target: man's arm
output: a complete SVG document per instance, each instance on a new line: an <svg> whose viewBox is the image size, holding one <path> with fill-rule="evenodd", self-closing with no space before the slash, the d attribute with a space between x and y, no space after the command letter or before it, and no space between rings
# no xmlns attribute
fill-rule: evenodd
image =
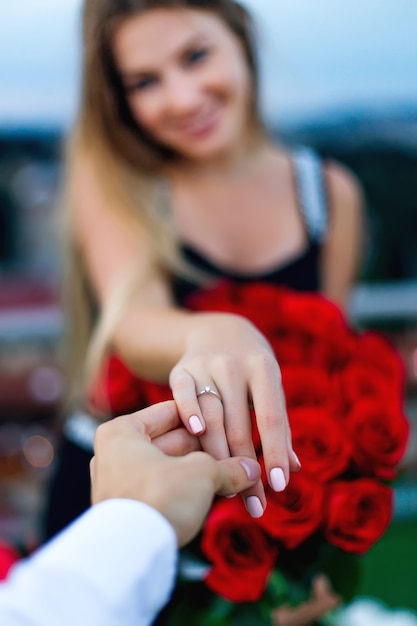
<svg viewBox="0 0 417 626"><path fill-rule="evenodd" d="M260 467L253 459L240 457L216 461L204 452L194 452L184 457L167 456L151 442L155 438L163 448L163 437L182 425L173 402L165 402L131 415L118 418L99 427L95 442L95 455L91 467L93 507L47 545L13 570L9 579L0 588L0 626L149 626L168 599L174 582L177 548L192 539L201 527L216 492L225 495L237 493L251 486L259 479Z"/></svg>
<svg viewBox="0 0 417 626"><path fill-rule="evenodd" d="M144 503L126 499L111 499L94 506L52 541L28 559L15 567L9 578L0 588L0 625L5 626L81 626L87 625L114 626L148 626L167 601L175 579L177 543L173 528L162 515Z"/></svg>

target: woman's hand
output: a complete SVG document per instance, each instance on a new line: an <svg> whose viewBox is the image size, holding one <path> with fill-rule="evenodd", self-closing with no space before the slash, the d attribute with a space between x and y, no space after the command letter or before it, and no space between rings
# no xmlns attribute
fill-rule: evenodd
<svg viewBox="0 0 417 626"><path fill-rule="evenodd" d="M308 626L314 623L329 612L337 608L341 603L341 598L333 590L328 580L324 575L320 574L314 578L310 598L300 605L296 607L284 606L280 607L274 611L272 616L273 622L276 626Z"/></svg>
<svg viewBox="0 0 417 626"><path fill-rule="evenodd" d="M288 483L290 471L298 471L300 465L292 447L279 366L269 344L263 335L245 318L231 314L215 313L195 314L187 339L185 353L170 373L170 385L183 423L192 434L198 435L203 449L217 459L243 455L256 458L251 432L250 405L253 405L261 441L267 475L270 486L276 491L282 491ZM266 505L265 493L260 479L256 485L244 492L244 500L249 513L254 517L261 517Z"/></svg>

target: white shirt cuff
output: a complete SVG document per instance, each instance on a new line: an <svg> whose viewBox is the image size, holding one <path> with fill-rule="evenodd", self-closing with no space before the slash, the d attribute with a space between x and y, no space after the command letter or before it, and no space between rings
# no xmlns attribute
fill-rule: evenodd
<svg viewBox="0 0 417 626"><path fill-rule="evenodd" d="M126 499L114 499L95 505L26 562L16 568L5 587L10 587L10 597L0 589L0 618L3 601L12 600L14 588L22 611L27 611L29 618L28 624L71 626L75 624L87 624L139 626L150 624L169 598L174 583L177 558L176 537L173 529L164 517L146 504Z"/></svg>

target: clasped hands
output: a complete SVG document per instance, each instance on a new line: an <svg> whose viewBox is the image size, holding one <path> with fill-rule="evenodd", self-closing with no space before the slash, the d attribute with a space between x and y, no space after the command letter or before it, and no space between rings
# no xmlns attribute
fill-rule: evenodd
<svg viewBox="0 0 417 626"><path fill-rule="evenodd" d="M200 451L191 452L183 456L171 456L196 447L196 440L183 427L174 401L169 401L146 408L133 414L120 417L100 425L96 432L94 448L95 453L90 466L93 505L110 498L128 498L146 503L161 513L172 525L176 533L179 547L185 545L198 533L209 510L215 494L226 495L236 494L254 485L260 478L260 468L257 462L251 458L235 457L217 461L207 453Z"/></svg>
<svg viewBox="0 0 417 626"><path fill-rule="evenodd" d="M236 494L253 488L260 481L260 466L253 458L240 456L217 460L207 453L195 450L199 445L198 439L184 429L175 401L167 401L102 424L96 431L95 444L95 455L91 462L92 504L111 498L128 498L146 503L161 513L174 528L179 546L183 546L194 538L202 526L215 494L226 495ZM280 607L272 617L273 622L290 626L305 626L339 604L340 600L331 589L325 579L321 577L314 584L311 599L298 608Z"/></svg>
<svg viewBox="0 0 417 626"><path fill-rule="evenodd" d="M246 319L231 315L202 314L197 319L188 336L187 345L183 356L171 371L170 380L174 401L159 404L101 425L97 432L95 443L95 457L92 462L92 491L93 503L110 496L142 499L165 515L177 531L181 546L197 533L216 493L224 495L241 493L249 514L256 518L262 515L266 505L265 493L253 443L250 410L252 404L260 437L268 482L273 490L282 491L288 483L290 471L296 471L301 467L292 446L279 367L272 350L263 335Z"/></svg>

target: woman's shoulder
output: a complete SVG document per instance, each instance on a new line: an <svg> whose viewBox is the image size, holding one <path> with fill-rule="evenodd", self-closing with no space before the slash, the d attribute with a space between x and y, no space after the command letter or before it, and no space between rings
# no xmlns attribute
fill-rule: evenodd
<svg viewBox="0 0 417 626"><path fill-rule="evenodd" d="M343 213L347 217L346 212L356 215L360 213L363 203L363 193L360 182L354 173L346 166L334 160L326 160L323 164L323 169L329 202L329 208L332 213Z"/></svg>

